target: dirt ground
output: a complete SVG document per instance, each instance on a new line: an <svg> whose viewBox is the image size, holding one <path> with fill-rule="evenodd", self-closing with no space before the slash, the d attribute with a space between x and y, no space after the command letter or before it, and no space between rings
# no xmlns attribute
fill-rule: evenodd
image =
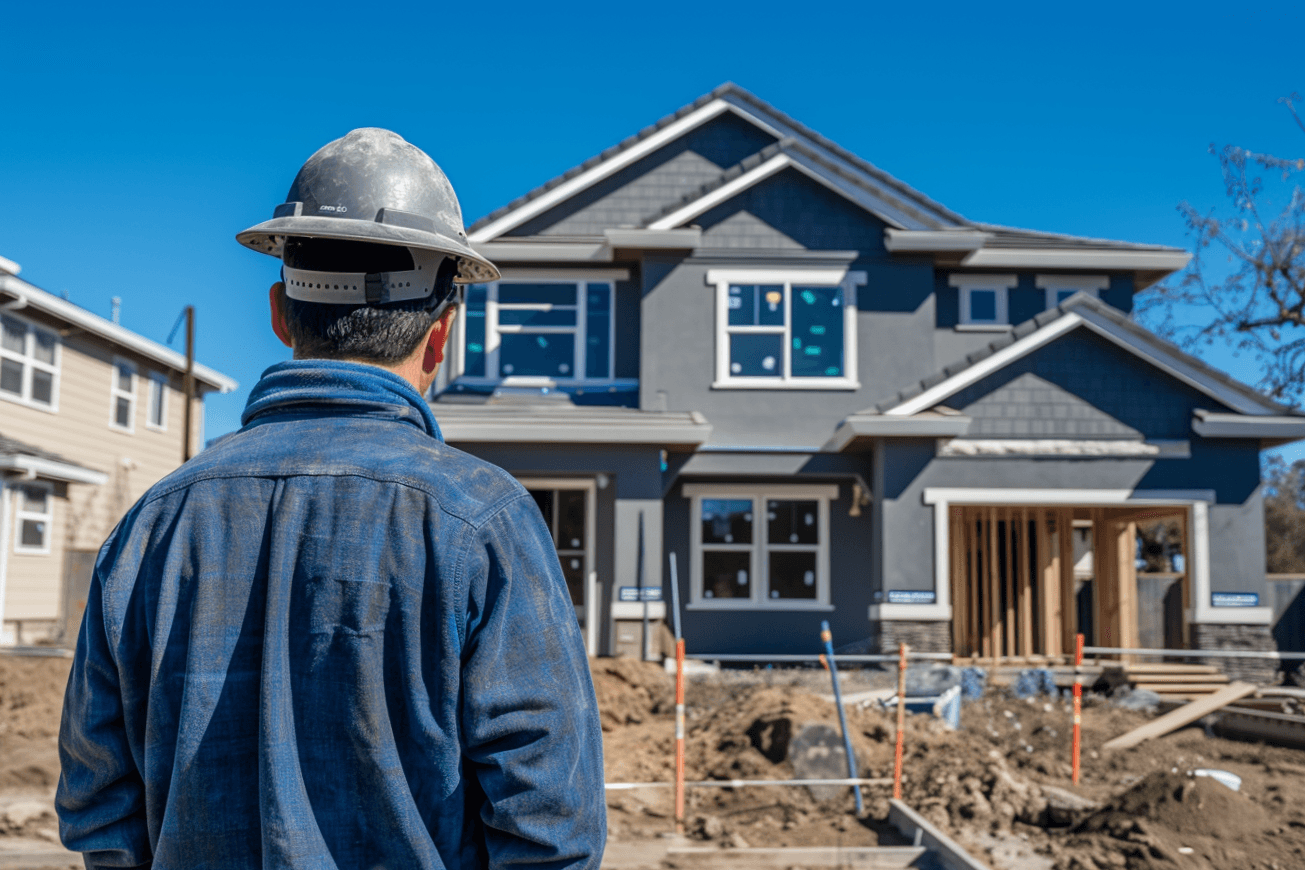
<svg viewBox="0 0 1305 870"><path fill-rule="evenodd" d="M997 870L1196 870L1305 868L1305 751L1225 740L1193 726L1122 752L1104 754L1095 747L1147 721L1152 715L1121 709L1090 693L1084 699L1082 784L1075 789L1069 781L1070 706L1061 699L1018 700L997 689L963 706L961 731L951 732L930 716L907 717L904 800ZM688 690L686 773L689 780L794 778L787 756L789 741L811 722L838 728L835 706L819 696L828 692L828 675L818 670L731 671L691 679ZM58 774L56 740L68 659L0 657L0 851L47 849L58 842L52 800ZM687 797L687 835L704 846L850 846L900 843L886 824L890 786L866 786L864 815L857 818L849 789L821 801L803 787L692 789ZM592 666L603 720L607 782L670 782L673 777L673 680L660 667L626 659L599 659ZM673 829L670 788L608 791L609 827L613 845L657 841ZM892 777L895 718L875 707L848 704L848 724L862 777ZM845 675L844 693L890 684L888 673L856 670ZM1197 768L1227 769L1243 779L1240 792L1187 772Z"/></svg>

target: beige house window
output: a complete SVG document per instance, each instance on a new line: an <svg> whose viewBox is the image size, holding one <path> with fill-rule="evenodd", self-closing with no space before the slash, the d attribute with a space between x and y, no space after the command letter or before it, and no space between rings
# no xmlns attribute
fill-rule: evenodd
<svg viewBox="0 0 1305 870"><path fill-rule="evenodd" d="M150 373L149 387L147 428L166 432L167 396L168 376L158 373Z"/></svg>
<svg viewBox="0 0 1305 870"><path fill-rule="evenodd" d="M137 391L135 365L127 360L115 358L112 378L110 427L130 432L134 432L135 407Z"/></svg>
<svg viewBox="0 0 1305 870"><path fill-rule="evenodd" d="M6 315L0 318L0 397L46 410L56 410L59 366L59 339L55 334L38 328L16 317Z"/></svg>
<svg viewBox="0 0 1305 870"><path fill-rule="evenodd" d="M53 516L53 501L50 489L47 485L38 483L20 484L15 488L17 499L15 553L46 554L50 552L50 541Z"/></svg>

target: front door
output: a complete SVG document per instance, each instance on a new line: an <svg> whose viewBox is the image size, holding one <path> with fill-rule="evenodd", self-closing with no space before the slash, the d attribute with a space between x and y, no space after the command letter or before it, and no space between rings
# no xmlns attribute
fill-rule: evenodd
<svg viewBox="0 0 1305 870"><path fill-rule="evenodd" d="M530 479L523 482L535 501L551 533L578 621L584 631L591 654L595 653L596 634L590 629L596 626L596 614L590 611L598 605L589 599L596 597L590 588L594 578L594 544L595 486L591 479Z"/></svg>

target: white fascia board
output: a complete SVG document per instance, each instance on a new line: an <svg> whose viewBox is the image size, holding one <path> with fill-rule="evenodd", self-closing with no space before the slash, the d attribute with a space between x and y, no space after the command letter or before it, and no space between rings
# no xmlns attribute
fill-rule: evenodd
<svg viewBox="0 0 1305 870"><path fill-rule="evenodd" d="M622 152L546 192L470 234L469 241L473 243L487 242L542 213L593 184L615 173L677 138L726 111L734 110L725 100L715 99Z"/></svg>
<svg viewBox="0 0 1305 870"><path fill-rule="evenodd" d="M0 256L0 272L5 272L12 276L17 276L21 271L21 266L17 263L4 257Z"/></svg>
<svg viewBox="0 0 1305 870"><path fill-rule="evenodd" d="M1189 612L1189 621L1203 624L1272 625L1272 608L1267 606L1247 607L1215 607L1208 603L1202 606L1198 605Z"/></svg>
<svg viewBox="0 0 1305 870"><path fill-rule="evenodd" d="M640 425L635 423L610 425L585 425L574 422L554 421L543 423L516 418L512 420L468 421L440 419L439 424L446 441L452 443L473 442L555 444L642 444L699 446L708 440L711 430L710 425Z"/></svg>
<svg viewBox="0 0 1305 870"><path fill-rule="evenodd" d="M923 226L917 218L904 213L889 201L849 182L843 178L828 172L822 167L808 160L802 154L793 154L793 168L802 172L810 178L876 216L886 223L902 229L919 229ZM881 189L879 185L875 185L876 189Z"/></svg>
<svg viewBox="0 0 1305 870"><path fill-rule="evenodd" d="M19 472L30 478L42 478L66 482L102 485L109 479L107 474L75 465L23 454L0 456L0 470Z"/></svg>
<svg viewBox="0 0 1305 870"><path fill-rule="evenodd" d="M763 180L793 165L793 159L782 152L718 188L648 225L649 230L670 230L704 213L717 205L726 201Z"/></svg>
<svg viewBox="0 0 1305 870"><path fill-rule="evenodd" d="M1065 248L982 248L966 256L962 262L963 266L981 268L1065 268L1178 271L1186 266L1192 256L1186 252L1112 250Z"/></svg>
<svg viewBox="0 0 1305 870"><path fill-rule="evenodd" d="M877 415L853 416L846 419L837 427L831 440L822 447L822 452L841 452L856 441L865 438L885 438L904 437L927 438L953 438L967 434L972 419L966 416L941 416L933 418L897 417L879 414Z"/></svg>
<svg viewBox="0 0 1305 870"><path fill-rule="evenodd" d="M1090 311L1074 312L1088 328L1155 366L1166 373L1243 414L1258 416L1276 415L1277 405L1257 402L1242 392L1217 381L1210 379L1179 356L1141 340L1136 336L1122 330L1112 321Z"/></svg>
<svg viewBox="0 0 1305 870"><path fill-rule="evenodd" d="M930 408L955 393L1083 324L1083 318L1076 313L1070 313L1065 315L918 395L889 410L884 414L895 416L909 416Z"/></svg>
<svg viewBox="0 0 1305 870"><path fill-rule="evenodd" d="M550 280L563 280L624 281L629 280L630 272L629 268L600 267L582 266L578 265L566 267L517 267L505 266L500 268L501 278L506 281Z"/></svg>
<svg viewBox="0 0 1305 870"><path fill-rule="evenodd" d="M1255 416L1197 411L1192 422L1192 428L1199 435L1206 438L1267 439L1286 441L1305 439L1305 417L1287 416Z"/></svg>
<svg viewBox="0 0 1305 870"><path fill-rule="evenodd" d="M926 487L923 493L923 504L1021 505L1130 506L1177 505L1214 502L1216 494L1213 490L1139 490L1117 489L1045 489L1023 488L970 488Z"/></svg>
<svg viewBox="0 0 1305 870"><path fill-rule="evenodd" d="M604 229L604 236L611 248L670 249L695 249L701 241L701 229L695 227L682 229L662 229L654 227L647 229Z"/></svg>
<svg viewBox="0 0 1305 870"><path fill-rule="evenodd" d="M0 289L16 294L25 299L25 306L63 320L84 330L173 370L184 373L187 364L184 355L90 312L12 276L0 275ZM223 393L233 392L238 386L237 381L209 367L196 362L192 372L195 379Z"/></svg>
<svg viewBox="0 0 1305 870"><path fill-rule="evenodd" d="M582 243L514 242L481 242L472 246L476 252L495 263L510 262L613 262L613 253L611 246L604 242Z"/></svg>
<svg viewBox="0 0 1305 870"><path fill-rule="evenodd" d="M803 132L785 123L777 117L760 114L758 110L735 97L727 94L721 98L730 104L736 113L780 139L789 138L795 140L820 157L859 179L867 187L884 192L885 196L895 199L909 198L909 195L897 190L843 157L810 138ZM924 203L914 203L920 211L928 213L941 223L952 223L952 218L936 212ZM906 228L927 229L913 218L909 223L914 225Z"/></svg>
<svg viewBox="0 0 1305 870"><path fill-rule="evenodd" d="M891 252L939 252L972 251L979 250L992 234L976 230L909 230L889 228L885 230L885 248Z"/></svg>

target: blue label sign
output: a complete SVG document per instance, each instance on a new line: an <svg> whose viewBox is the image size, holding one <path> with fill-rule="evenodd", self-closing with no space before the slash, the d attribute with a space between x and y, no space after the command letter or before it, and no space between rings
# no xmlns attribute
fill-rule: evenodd
<svg viewBox="0 0 1305 870"><path fill-rule="evenodd" d="M642 587L642 599L640 595L640 587L632 586L623 586L618 589L618 599L622 602L659 602L663 600L661 587Z"/></svg>
<svg viewBox="0 0 1305 870"><path fill-rule="evenodd" d="M1229 592L1212 592L1212 607L1254 607L1259 606L1259 593Z"/></svg>
<svg viewBox="0 0 1305 870"><path fill-rule="evenodd" d="M894 604L933 604L936 600L936 593L931 590L888 590L888 602Z"/></svg>

